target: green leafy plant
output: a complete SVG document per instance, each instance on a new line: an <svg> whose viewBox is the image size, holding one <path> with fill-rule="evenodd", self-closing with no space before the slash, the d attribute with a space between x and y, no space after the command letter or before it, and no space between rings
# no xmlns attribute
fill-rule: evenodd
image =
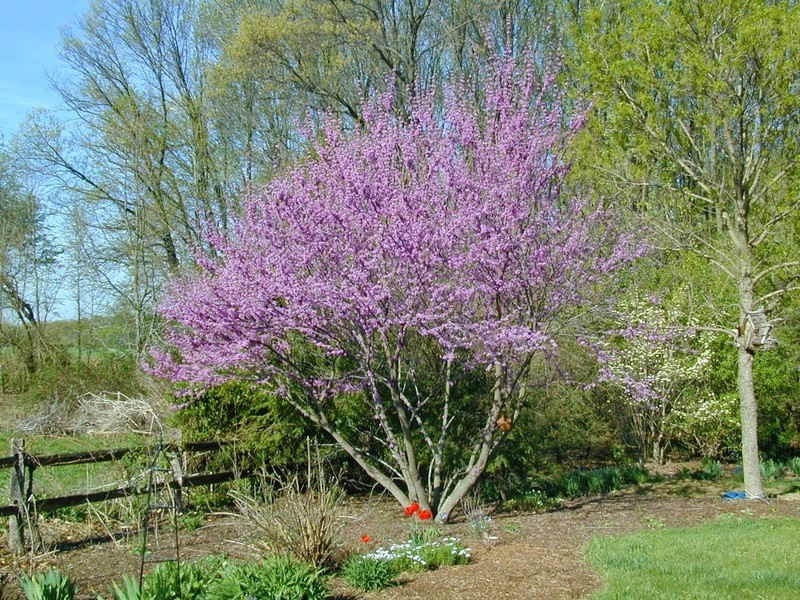
<svg viewBox="0 0 800 600"><path fill-rule="evenodd" d="M112 590L115 600L142 600L142 593L137 581L127 575L123 575L122 587L115 583L112 585ZM103 600L102 596L98 596L98 600Z"/></svg>
<svg viewBox="0 0 800 600"><path fill-rule="evenodd" d="M408 540L412 545L421 546L434 541L442 536L442 532L436 527L427 526L422 528L414 529L409 533Z"/></svg>
<svg viewBox="0 0 800 600"><path fill-rule="evenodd" d="M369 591L383 589L395 585L394 579L398 573L394 565L391 561L358 554L346 562L341 573L343 578L352 586L363 591Z"/></svg>
<svg viewBox="0 0 800 600"><path fill-rule="evenodd" d="M647 483L654 480L653 478L647 470L636 466L625 466L620 468L623 485L637 485Z"/></svg>
<svg viewBox="0 0 800 600"><path fill-rule="evenodd" d="M563 488L567 496L572 498L577 497L583 495L583 491L581 483L580 478L576 477L570 477L564 484Z"/></svg>
<svg viewBox="0 0 800 600"><path fill-rule="evenodd" d="M186 514L182 515L180 522L181 526L185 531L190 532L194 531L200 528L205 522L205 514L194 513L196 514Z"/></svg>
<svg viewBox="0 0 800 600"><path fill-rule="evenodd" d="M760 467L762 475L765 479L777 479L782 477L786 466L782 463L769 459L760 461Z"/></svg>
<svg viewBox="0 0 800 600"><path fill-rule="evenodd" d="M598 494L610 491L609 486L605 477L605 473L599 470L586 472L585 478L586 484L586 488L590 494Z"/></svg>
<svg viewBox="0 0 800 600"><path fill-rule="evenodd" d="M122 586L114 584L112 588L112 592L116 600L180 600L186 598L198 599L203 597L208 587L221 578L223 573L228 566L228 561L224 555L206 557L194 562L188 563L167 562L158 565L144 577L141 589L136 581L127 575L123 576Z"/></svg>
<svg viewBox="0 0 800 600"><path fill-rule="evenodd" d="M327 594L327 588L323 571L308 564L297 562L287 557L268 557L261 563L247 563L239 565L229 565L223 570L221 579L213 583L208 589L204 598L208 600L242 600L249 598L276 600L324 600Z"/></svg>
<svg viewBox="0 0 800 600"><path fill-rule="evenodd" d="M407 542L394 544L387 548L380 548L373 552L364 556L371 559L389 562L396 572L417 572L427 570L433 570L441 566L449 566L467 563L471 555L471 550L463 545L458 539L451 537L444 537L433 539L423 539L412 536Z"/></svg>
<svg viewBox="0 0 800 600"><path fill-rule="evenodd" d="M611 466L588 470L583 469L566 474L554 480L540 482L544 490L544 497L555 498L561 496L569 498L575 498L593 494L602 494L623 488L628 485L637 485L654 480L647 470L636 466L626 465L624 466Z"/></svg>
<svg viewBox="0 0 800 600"><path fill-rule="evenodd" d="M562 499L550 497L544 490L533 489L520 496L508 500L504 505L507 510L528 511L532 512L546 510L559 507L563 504Z"/></svg>
<svg viewBox="0 0 800 600"><path fill-rule="evenodd" d="M21 584L27 600L71 600L75 597L76 589L74 584L68 577L55 570L51 569L44 573L39 573L31 577L23 575L21 579Z"/></svg>
<svg viewBox="0 0 800 600"><path fill-rule="evenodd" d="M430 542L418 548L419 554L427 564L428 571L444 566L462 565L467 563L471 555L471 551L455 538L450 537L435 541Z"/></svg>
<svg viewBox="0 0 800 600"><path fill-rule="evenodd" d="M180 600L184 598L198 598L202 596L209 585L221 578L221 574L227 566L227 559L223 556L210 556L191 563L183 563L179 565L175 562L163 563L159 565L145 577L143 589L145 599L162 600Z"/></svg>
<svg viewBox="0 0 800 600"><path fill-rule="evenodd" d="M721 463L717 461L708 459L702 459L701 467L692 473L692 477L697 480L708 481L717 479L721 477L723 472Z"/></svg>

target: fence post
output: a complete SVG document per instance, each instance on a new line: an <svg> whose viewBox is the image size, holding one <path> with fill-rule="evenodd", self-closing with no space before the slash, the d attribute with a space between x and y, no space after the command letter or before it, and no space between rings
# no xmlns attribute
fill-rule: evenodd
<svg viewBox="0 0 800 600"><path fill-rule="evenodd" d="M25 494L26 486L25 476L26 472L25 463L24 440L20 439L11 439L11 453L15 456L16 460L12 469L10 489L10 501L17 506L17 514L9 517L9 524L8 547L12 553L21 554L25 551L24 539L26 504Z"/></svg>
<svg viewBox="0 0 800 600"><path fill-rule="evenodd" d="M181 455L176 451L168 456L171 468L173 481L175 484L174 492L175 496L174 507L177 514L183 514L183 471L181 463Z"/></svg>

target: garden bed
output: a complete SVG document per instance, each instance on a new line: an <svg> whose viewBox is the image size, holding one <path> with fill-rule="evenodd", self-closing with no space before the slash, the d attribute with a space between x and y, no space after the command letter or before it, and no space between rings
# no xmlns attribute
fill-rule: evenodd
<svg viewBox="0 0 800 600"><path fill-rule="evenodd" d="M758 517L782 515L800 517L800 502L779 498L768 503L721 500L722 484L683 480L643 485L608 495L566 502L563 508L545 513L500 513L493 515L491 541L475 536L465 519L441 527L445 536L456 536L474 551L468 565L400 576L400 585L375 592L358 592L337 577L330 582L331 597L343 599L459 599L584 598L602 585L601 578L585 563L584 550L591 538L629 533L643 529L694 525L713 521L723 514ZM98 592L108 597L108 587L124 573L136 575L140 558L136 553L136 536L106 531L100 526L49 520L43 529L51 552L33 558L37 571L52 566L69 575L77 583L80 599L95 599ZM401 508L386 499L351 499L341 512L346 524L341 535L347 552L362 552L405 539L411 532L428 526L416 519L405 517ZM254 533L243 523L225 515L209 516L198 528L181 534L180 547L184 561L221 552L236 558L253 558L258 554ZM0 564L6 575L28 569L31 558L20 560L3 553ZM22 598L17 584L12 581L3 591L2 600ZM116 534L117 541L111 541L108 534ZM369 536L369 542L362 542L362 536Z"/></svg>

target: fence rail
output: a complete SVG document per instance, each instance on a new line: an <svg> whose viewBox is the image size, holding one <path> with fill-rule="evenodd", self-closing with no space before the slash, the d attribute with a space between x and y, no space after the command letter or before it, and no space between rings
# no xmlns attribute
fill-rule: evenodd
<svg viewBox="0 0 800 600"><path fill-rule="evenodd" d="M109 490L37 499L34 492L33 479L35 470L42 467L52 467L116 461L133 452L151 450L149 446L131 447L37 456L26 451L24 440L12 440L12 456L0 457L0 469L12 469L10 503L0 507L0 517L9 517L9 531L8 544L11 551L17 553L25 552L25 528L29 528L31 545L35 544L38 537L35 520L37 514L53 511L61 508L147 494L146 486L136 485L122 485ZM163 484L178 492L179 498L183 489L231 481L237 478L245 478L253 475L252 470L208 472L185 475L183 471L187 453L214 452L234 444L226 441L210 441L179 444L161 444L161 450L183 458L182 460L170 461L172 479Z"/></svg>

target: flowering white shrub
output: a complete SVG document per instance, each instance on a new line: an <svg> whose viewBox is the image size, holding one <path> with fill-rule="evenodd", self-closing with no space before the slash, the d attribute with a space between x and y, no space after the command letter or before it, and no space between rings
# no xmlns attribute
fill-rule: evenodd
<svg viewBox="0 0 800 600"><path fill-rule="evenodd" d="M708 371L712 355L710 347L712 335L694 330L696 323L684 318L677 306L665 303L653 298L642 298L636 295L620 302L615 315L615 325L604 337L591 342L597 350L600 364L599 381L609 383L621 392L625 400L624 405L631 432L635 436L642 462L650 455L656 462L663 462L665 452L670 443L671 413L694 383L702 379Z"/></svg>
<svg viewBox="0 0 800 600"><path fill-rule="evenodd" d="M670 425L671 435L694 453L706 458L722 458L726 452L735 451L740 445L739 399L735 393L717 395L710 391L705 394L699 394L684 398L677 403L670 417Z"/></svg>

